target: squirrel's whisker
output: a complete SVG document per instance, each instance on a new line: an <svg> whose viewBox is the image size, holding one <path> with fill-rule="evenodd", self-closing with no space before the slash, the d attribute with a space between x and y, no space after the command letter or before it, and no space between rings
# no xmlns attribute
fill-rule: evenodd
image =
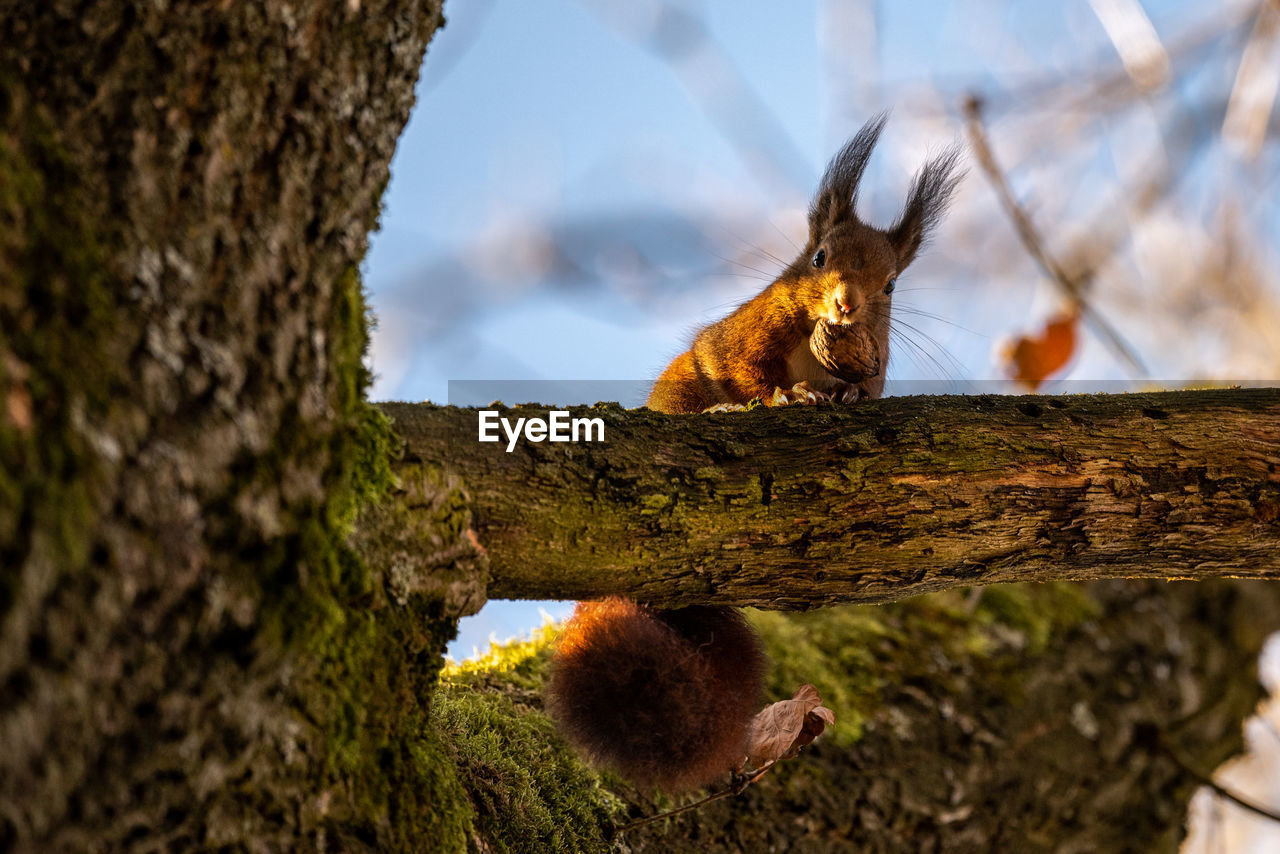
<svg viewBox="0 0 1280 854"><path fill-rule="evenodd" d="M950 326L956 329L988 340L990 336L975 331L947 319L939 315L919 309L909 305L903 305L900 301L893 309L895 312L908 314L925 318Z"/></svg>
<svg viewBox="0 0 1280 854"><path fill-rule="evenodd" d="M715 256L726 264L735 266L752 271L760 275L766 281L773 282L776 277L772 274L766 271L736 259L732 259L716 254Z"/></svg>
<svg viewBox="0 0 1280 854"><path fill-rule="evenodd" d="M891 331L897 334L898 340L912 348L928 361L934 370L948 380L959 381L964 374L964 366L943 346L933 337L895 319L891 323ZM913 336L925 339L949 364L945 364L919 341L915 340Z"/></svg>

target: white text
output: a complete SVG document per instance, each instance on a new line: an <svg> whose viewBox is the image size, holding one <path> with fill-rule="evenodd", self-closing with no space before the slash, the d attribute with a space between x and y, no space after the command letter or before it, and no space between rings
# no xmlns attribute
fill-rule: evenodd
<svg viewBox="0 0 1280 854"><path fill-rule="evenodd" d="M550 411L545 419L540 417L516 418L513 425L512 420L500 416L497 410L480 410L478 425L478 438L480 442L500 442L499 427L507 439L506 452L512 452L522 434L527 441L538 443L545 441L557 442L604 441L604 421L600 418L570 418L569 411L557 410Z"/></svg>

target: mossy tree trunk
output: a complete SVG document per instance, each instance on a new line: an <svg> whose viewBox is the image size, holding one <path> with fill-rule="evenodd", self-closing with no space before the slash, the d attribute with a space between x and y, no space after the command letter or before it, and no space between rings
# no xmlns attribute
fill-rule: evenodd
<svg viewBox="0 0 1280 854"><path fill-rule="evenodd" d="M135 0L0 1L0 684L0 846L28 851L355 848L422 850L447 839L460 845L466 818L450 774L431 761L431 744L403 737L422 729L425 695L450 628L425 600L389 609L376 572L357 561L343 540L356 506L387 480L385 422L363 402L366 317L357 273L429 38L442 21L439 0L172 3Z"/></svg>

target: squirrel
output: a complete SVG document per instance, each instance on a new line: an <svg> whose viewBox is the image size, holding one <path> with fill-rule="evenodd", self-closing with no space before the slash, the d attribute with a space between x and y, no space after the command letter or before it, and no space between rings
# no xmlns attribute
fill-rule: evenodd
<svg viewBox="0 0 1280 854"><path fill-rule="evenodd" d="M826 401L846 403L881 396L889 356L890 304L895 285L940 219L962 175L957 171L959 149L952 147L930 161L915 175L903 213L892 227L882 231L860 221L855 210L860 180L888 116L884 112L871 119L830 161L809 210L809 239L795 260L768 287L721 320L703 328L657 379L645 405L666 414L741 409L756 399L769 406ZM705 605L665 611L613 597L579 604L560 636L547 693L547 710L564 735L594 763L619 773L635 785L675 793L707 784L742 765L748 729L763 692L764 656L758 637L737 608Z"/></svg>

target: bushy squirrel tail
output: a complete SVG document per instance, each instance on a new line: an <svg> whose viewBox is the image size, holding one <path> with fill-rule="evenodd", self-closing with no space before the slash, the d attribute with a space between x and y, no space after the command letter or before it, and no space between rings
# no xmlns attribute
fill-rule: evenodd
<svg viewBox="0 0 1280 854"><path fill-rule="evenodd" d="M616 771L636 785L676 792L700 786L724 776L744 759L748 725L760 704L765 660L757 635L735 607L696 607L658 611L615 596L604 600L580 603L560 638L547 695L547 709L565 736L595 764Z"/></svg>

